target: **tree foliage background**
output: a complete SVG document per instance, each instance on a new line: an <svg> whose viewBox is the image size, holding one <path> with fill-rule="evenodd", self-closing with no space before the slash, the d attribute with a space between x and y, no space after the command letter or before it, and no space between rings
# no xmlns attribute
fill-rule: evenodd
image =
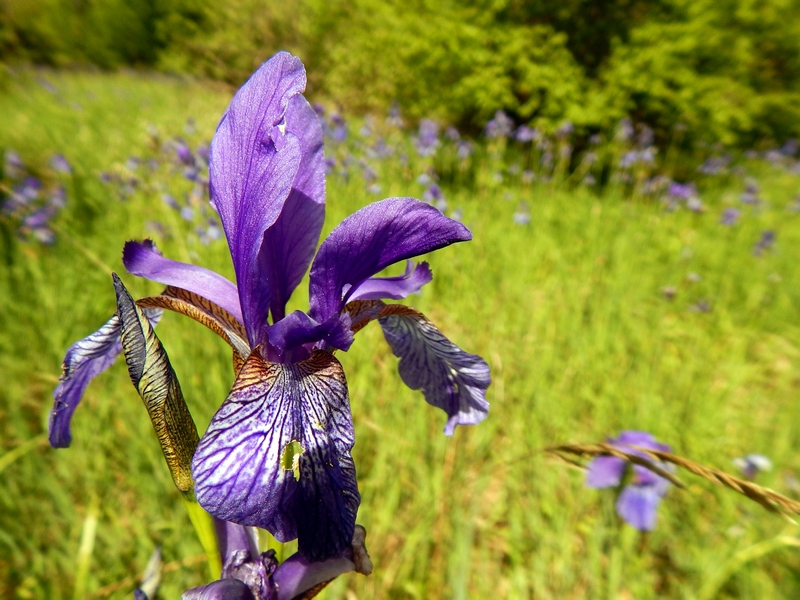
<svg viewBox="0 0 800 600"><path fill-rule="evenodd" d="M758 140L783 141L800 133L800 0L311 0L278 3L261 0L232 0L222 3L205 0L0 0L0 60L9 65L21 62L59 66L92 64L106 69L138 65L241 84L260 63L280 48L300 54L309 69L311 94L339 104L350 113L384 110L395 100L411 118L429 117L476 130L501 108L521 121L552 131L567 120L584 133L610 130L624 115L649 124L666 138L677 125L685 125L689 140L746 146Z"/></svg>

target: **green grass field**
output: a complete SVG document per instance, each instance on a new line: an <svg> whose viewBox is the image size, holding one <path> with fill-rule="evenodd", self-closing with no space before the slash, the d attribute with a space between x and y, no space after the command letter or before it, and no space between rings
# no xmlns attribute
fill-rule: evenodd
<svg viewBox="0 0 800 600"><path fill-rule="evenodd" d="M728 490L679 472L688 489L671 489L662 504L657 529L645 539L616 518L613 491L586 489L582 473L544 456L541 449L556 443L598 441L623 429L646 429L681 455L732 472L731 459L754 451L770 457L775 468L757 481L791 496L789 481L800 476L800 318L800 215L788 210L800 188L800 177L761 161L742 161L745 174L758 177L765 205L743 208L740 222L731 228L718 224L723 208L740 205L741 175L704 179L700 189L707 212L665 211L662 203L610 186L602 193L558 182L492 182L490 167L476 166L474 179L443 185L450 207L459 206L475 240L430 255L435 280L408 303L428 315L453 342L486 358L493 371L489 418L477 427L460 427L451 439L441 434L445 416L401 383L391 351L374 324L359 334L352 351L339 355L348 377L357 440L354 453L362 499L358 522L366 527L374 574L341 576L322 596L329 599L437 598L797 598L800 581L797 527ZM47 445L47 422L61 361L67 346L98 328L115 310L110 272L119 272L134 296L160 292L160 287L124 273L120 251L125 240L154 236L165 255L233 274L224 240L205 246L161 199L165 185L182 189L179 174L167 181L147 180L124 201L99 179L100 172L122 167L129 156L151 153L153 126L164 139L181 134L187 118L196 119L195 141L210 139L232 91L190 81L151 76L30 72L17 76L0 96L0 151L12 148L46 179L48 157L61 151L75 168L66 180L68 204L53 222L58 241L52 247L19 240L6 222L1 229L0 297L0 598L129 598L154 547L161 545L165 564L160 598L177 598L183 589L208 581L205 557L167 470L145 411L121 363L93 382L74 418L72 447L55 451ZM158 328L201 432L226 395L233 376L229 348L208 330L176 314L167 314ZM329 177L326 231L356 209L386 195L422 195L414 164L402 168L390 159L380 170L381 195L369 194L360 178ZM775 247L756 257L751 250L765 229L777 231ZM516 225L512 217L522 199L530 205L530 225ZM701 300L712 307L707 313L691 310ZM667 285L677 290L671 301L660 290ZM305 287L301 284L297 307L305 307Z"/></svg>

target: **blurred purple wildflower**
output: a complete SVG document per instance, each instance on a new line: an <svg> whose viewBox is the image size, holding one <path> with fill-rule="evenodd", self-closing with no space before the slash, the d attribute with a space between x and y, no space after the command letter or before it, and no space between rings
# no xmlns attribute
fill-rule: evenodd
<svg viewBox="0 0 800 600"><path fill-rule="evenodd" d="M419 124L417 136L414 139L414 144L419 155L423 157L433 156L440 143L439 136L439 126L436 122L429 119L422 119Z"/></svg>
<svg viewBox="0 0 800 600"><path fill-rule="evenodd" d="M463 140L458 142L457 149L457 155L460 160L464 160L470 157L473 153L474 149L472 144L469 141Z"/></svg>
<svg viewBox="0 0 800 600"><path fill-rule="evenodd" d="M514 134L516 141L523 143L527 143L533 141L538 138L540 132L524 124L517 128Z"/></svg>
<svg viewBox="0 0 800 600"><path fill-rule="evenodd" d="M698 172L708 175L716 175L724 171L729 165L732 159L732 158L728 153L720 156L712 156L706 159L703 164L698 167Z"/></svg>
<svg viewBox="0 0 800 600"><path fill-rule="evenodd" d="M629 117L625 117L618 123L615 136L617 140L626 142L632 140L635 133L635 130L632 122Z"/></svg>
<svg viewBox="0 0 800 600"><path fill-rule="evenodd" d="M612 487L619 488L626 480L626 471L630 471L631 479L620 491L616 505L617 512L622 519L635 528L641 531L651 531L655 528L658 506L670 485L669 481L643 466L629 463L623 459L612 456L601 456L596 458L589 464L586 475L586 485L591 488L600 489ZM670 451L670 446L659 443L650 433L639 431L622 431L618 437L609 439L609 443L622 451L638 455L647 460L651 460L642 452L631 446L638 446L649 450ZM657 461L656 466L666 470L669 466Z"/></svg>
<svg viewBox="0 0 800 600"><path fill-rule="evenodd" d="M745 191L740 195L740 199L743 203L755 206L760 204L761 200L759 196L760 190L756 181L752 179L747 179Z"/></svg>
<svg viewBox="0 0 800 600"><path fill-rule="evenodd" d="M680 200L687 200L698 195L695 184L690 182L683 184L674 181L669 187L668 194L673 197Z"/></svg>
<svg viewBox="0 0 800 600"><path fill-rule="evenodd" d="M188 144L180 138L176 138L173 143L174 152L180 163L184 165L194 167L195 163L194 156Z"/></svg>
<svg viewBox="0 0 800 600"><path fill-rule="evenodd" d="M800 145L796 139L788 139L783 145L780 149L781 154L788 157L792 157L795 156L800 148Z"/></svg>
<svg viewBox="0 0 800 600"><path fill-rule="evenodd" d="M51 157L50 164L53 169L58 172L66 174L72 174L72 169L69 163L65 157L61 154L56 154Z"/></svg>
<svg viewBox="0 0 800 600"><path fill-rule="evenodd" d="M453 142L459 142L461 138L459 131L453 126L448 126L444 132L444 136L449 140Z"/></svg>
<svg viewBox="0 0 800 600"><path fill-rule="evenodd" d="M561 139L565 139L574 133L574 124L570 121L565 121L560 125L556 131L556 137Z"/></svg>
<svg viewBox="0 0 800 600"><path fill-rule="evenodd" d="M337 142L342 142L346 140L348 132L345 120L340 114L336 113L331 116L331 124L329 128L327 128L326 132L331 139Z"/></svg>
<svg viewBox="0 0 800 600"><path fill-rule="evenodd" d="M518 225L526 225L530 224L531 219L530 208L527 202L521 201L519 204L517 209L513 215L513 222Z"/></svg>
<svg viewBox="0 0 800 600"><path fill-rule="evenodd" d="M427 189L423 195L423 199L425 202L432 203L437 200L443 199L443 194L439 186L435 183L430 183Z"/></svg>
<svg viewBox="0 0 800 600"><path fill-rule="evenodd" d="M398 101L393 101L390 107L389 112L386 119L387 124L394 127L401 128L405 125L401 115L401 110Z"/></svg>
<svg viewBox="0 0 800 600"><path fill-rule="evenodd" d="M689 307L692 312L703 313L708 313L712 311L712 306L708 301L704 299L700 299L699 301Z"/></svg>
<svg viewBox="0 0 800 600"><path fill-rule="evenodd" d="M514 124L510 117L503 110L498 110L490 121L485 125L485 133L486 137L491 139L504 138L508 138L513 130Z"/></svg>
<svg viewBox="0 0 800 600"><path fill-rule="evenodd" d="M764 230L762 233L760 238L755 245L752 252L755 256L759 256L763 254L774 246L776 238L776 232L773 230Z"/></svg>
<svg viewBox="0 0 800 600"><path fill-rule="evenodd" d="M746 479L753 480L761 472L771 471L773 466L771 460L765 456L760 454L749 454L743 457L733 459L733 463L740 471Z"/></svg>
<svg viewBox="0 0 800 600"><path fill-rule="evenodd" d="M723 213L720 219L719 223L726 226L731 226L736 225L740 216L740 211L735 208L727 208Z"/></svg>
<svg viewBox="0 0 800 600"><path fill-rule="evenodd" d="M14 179L18 178L24 170L24 165L19 154L13 150L8 150L5 152L4 163L4 173L7 178Z"/></svg>

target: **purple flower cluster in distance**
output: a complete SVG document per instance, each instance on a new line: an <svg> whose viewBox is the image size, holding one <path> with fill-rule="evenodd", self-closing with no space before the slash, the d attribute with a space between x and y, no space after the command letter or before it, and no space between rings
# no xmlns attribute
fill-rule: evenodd
<svg viewBox="0 0 800 600"><path fill-rule="evenodd" d="M215 134L209 157L210 198L221 219L232 258L236 283L202 267L164 258L150 241L126 243L122 261L130 273L168 286L158 306L195 317L221 335L233 347L236 378L230 392L200 439L190 468L197 502L218 520L266 529L280 541L298 540L298 562L323 565L352 554L360 499L351 451L355 441L347 384L342 366L333 353L350 349L356 333L370 321L377 321L398 362L401 380L447 414L445 434L451 435L459 424L476 424L487 416L486 390L490 383L489 367L481 357L465 352L445 337L425 316L409 307L382 302L406 297L433 279L428 263L409 260L472 237L468 229L422 201L401 196L372 203L343 220L317 248L325 213L325 166L322 122L303 96L307 76L300 60L283 51L264 64L235 95ZM97 332L70 347L51 415L50 442L58 448L70 444L70 419L89 381L112 364L120 350L121 310ZM286 313L287 302L309 268L309 310ZM395 263L406 263L405 273L391 277L375 276ZM272 567L252 554L242 559L267 573ZM116 278L118 300L127 293ZM193 597L245 598L244 594Z"/></svg>
<svg viewBox="0 0 800 600"><path fill-rule="evenodd" d="M641 531L649 531L655 529L657 509L670 484L667 480L643 466L631 464L620 458L609 456L602 456L594 459L589 465L586 476L586 483L588 487L600 489L612 487L617 488L625 484L618 497L616 506L618 515L633 527ZM650 433L638 431L624 431L616 438L609 439L609 443L623 451L639 455L649 460L645 454L631 446L638 446L647 449L670 452L670 446L657 442ZM665 464L657 463L659 467L665 468ZM630 473L630 481L626 477L626 473Z"/></svg>
<svg viewBox="0 0 800 600"><path fill-rule="evenodd" d="M56 235L51 226L51 222L66 204L66 190L63 183L45 185L41 179L30 174L20 157L14 150L7 150L0 174L0 217L12 221L22 239L35 241L45 245L53 245L56 240ZM64 155L56 154L50 159L50 166L57 180L71 174L73 170Z"/></svg>

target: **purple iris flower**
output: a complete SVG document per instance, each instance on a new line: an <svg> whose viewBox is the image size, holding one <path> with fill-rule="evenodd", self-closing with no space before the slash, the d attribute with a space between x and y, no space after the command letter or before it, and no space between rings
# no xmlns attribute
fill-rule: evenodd
<svg viewBox="0 0 800 600"><path fill-rule="evenodd" d="M448 126L445 130L444 135L447 139L455 143L461 141L461 136L457 128L453 126Z"/></svg>
<svg viewBox="0 0 800 600"><path fill-rule="evenodd" d="M632 479L621 491L616 503L617 512L622 519L640 531L649 531L654 529L658 507L670 484L668 480L639 465L633 465L620 458L609 456L601 456L594 459L589 465L586 478L586 486L598 489L621 486L627 469L632 468ZM612 445L623 451L639 455L647 459L645 454L631 447L636 446L653 450L670 451L670 446L658 443L650 433L638 431L622 431L618 437L608 440ZM661 468L666 467L661 463L657 463Z"/></svg>
<svg viewBox="0 0 800 600"><path fill-rule="evenodd" d="M185 141L179 138L176 138L173 143L173 147L177 158L183 165L194 167L195 163L195 159L190 147Z"/></svg>
<svg viewBox="0 0 800 600"><path fill-rule="evenodd" d="M730 226L736 225L740 216L740 211L735 208L726 208L719 222L723 225Z"/></svg>
<svg viewBox="0 0 800 600"><path fill-rule="evenodd" d="M348 135L348 131L346 123L343 117L337 113L331 116L331 126L328 128L327 132L331 139L337 142L341 142L345 141Z"/></svg>
<svg viewBox="0 0 800 600"><path fill-rule="evenodd" d="M759 196L760 190L756 181L749 179L746 184L745 191L740 195L740 199L743 203L751 205L758 205L762 202Z"/></svg>
<svg viewBox="0 0 800 600"><path fill-rule="evenodd" d="M672 182L668 189L668 194L672 197L676 199L685 201L698 196L698 193L695 184L690 182L683 184L676 182Z"/></svg>
<svg viewBox="0 0 800 600"><path fill-rule="evenodd" d="M365 530L357 525L351 545L338 556L316 563L310 563L299 554L295 554L279 565L272 550L258 554L254 529L215 519L218 543L223 566L220 580L187 591L181 596L182 600L291 600L295 598L315 596L303 596L306 592L326 583L341 574L352 571L369 575L372 570L372 565L364 545Z"/></svg>
<svg viewBox="0 0 800 600"><path fill-rule="evenodd" d="M556 132L556 136L563 139L570 136L574 131L574 127L573 123L569 121L566 121L560 125Z"/></svg>
<svg viewBox="0 0 800 600"><path fill-rule="evenodd" d="M538 138L540 132L524 124L517 128L514 134L517 141L523 143L527 143L533 141Z"/></svg>
<svg viewBox="0 0 800 600"><path fill-rule="evenodd" d="M61 173L68 174L72 173L72 169L71 166L65 157L61 154L56 154L51 157L50 163L52 168L56 171Z"/></svg>
<svg viewBox="0 0 800 600"><path fill-rule="evenodd" d="M5 152L4 163L4 167L6 176L13 179L17 178L21 172L23 172L25 168L20 156L15 150L8 150Z"/></svg>
<svg viewBox="0 0 800 600"><path fill-rule="evenodd" d="M389 112L386 119L386 123L391 126L399 128L403 128L404 124L401 114L401 110L398 101L393 101L390 107Z"/></svg>
<svg viewBox="0 0 800 600"><path fill-rule="evenodd" d="M514 128L514 124L510 117L502 110L498 110L495 114L493 119L488 122L485 127L485 133L486 137L491 139L500 138L508 138L511 134Z"/></svg>
<svg viewBox="0 0 800 600"><path fill-rule="evenodd" d="M418 133L414 140L415 146L419 155L423 157L432 156L436 151L440 143L439 137L439 126L436 122L429 119L422 119L419 124Z"/></svg>
<svg viewBox="0 0 800 600"><path fill-rule="evenodd" d="M763 254L774 246L776 238L776 232L773 230L766 230L762 232L761 236L752 251L755 256L759 256Z"/></svg>
<svg viewBox="0 0 800 600"><path fill-rule="evenodd" d="M761 472L772 471L772 461L766 456L759 454L749 454L745 456L733 459L733 463L740 471L746 479L753 480Z"/></svg>
<svg viewBox="0 0 800 600"><path fill-rule="evenodd" d="M357 330L376 319L399 362L401 379L448 415L444 433L451 435L457 425L479 423L489 411L485 393L491 380L487 363L450 342L425 316L407 307L382 303L383 299L403 299L433 278L427 263L412 264L409 259L472 237L468 229L414 198L389 198L360 209L337 226L316 251L325 213L325 171L322 122L302 95L307 79L301 60L283 51L265 63L235 95L212 140L209 169L211 202L219 214L232 257L236 283L202 267L170 260L160 255L150 241L126 243L122 259L129 272L169 286L159 306L176 310L176 294L186 315L203 315L202 320L232 345L237 376L229 395L212 419L195 452L192 464L195 494L200 505L218 519L269 530L280 542L297 538L302 558L317 563L337 556L351 544L360 500L351 453L355 437L343 368L332 352L350 348ZM51 415L50 440L55 447L69 445L69 420L89 380L109 366L119 352L120 318L112 317L101 330L71 347ZM309 311L286 314L286 304L310 265ZM407 260L406 273L393 277L375 277L387 267Z"/></svg>

